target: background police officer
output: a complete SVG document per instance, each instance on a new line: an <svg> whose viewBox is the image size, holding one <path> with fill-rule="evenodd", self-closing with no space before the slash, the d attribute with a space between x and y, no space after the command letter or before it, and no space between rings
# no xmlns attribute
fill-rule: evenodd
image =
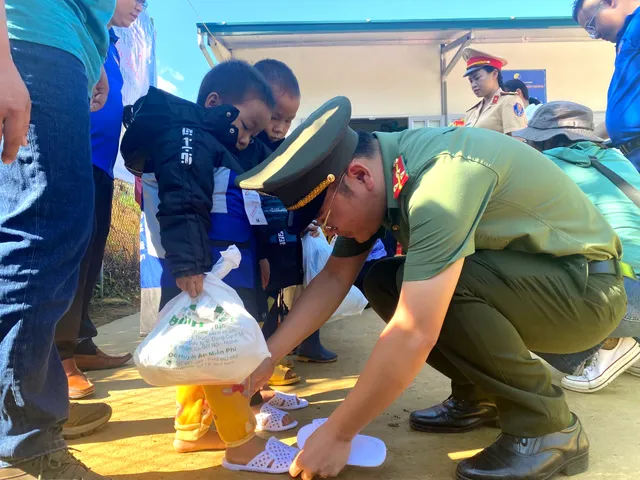
<svg viewBox="0 0 640 480"><path fill-rule="evenodd" d="M482 100L466 112L464 122L465 126L489 129L502 133L510 134L514 131L526 127L527 119L522 101L517 94L503 91L504 85L501 70L507 63L506 59L488 54L471 48L466 48L463 52L463 57L467 63L467 69L465 75L469 80L474 94Z"/></svg>

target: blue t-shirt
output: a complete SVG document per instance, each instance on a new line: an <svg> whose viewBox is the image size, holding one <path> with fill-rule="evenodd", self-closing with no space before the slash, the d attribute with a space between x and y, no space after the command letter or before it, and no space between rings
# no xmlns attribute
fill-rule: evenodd
<svg viewBox="0 0 640 480"><path fill-rule="evenodd" d="M637 80L640 76L640 8L628 16L624 25L618 36L616 47L617 51L614 74L608 92L608 100L606 116L607 130L614 146L619 146L640 136L640 81Z"/></svg>
<svg viewBox="0 0 640 480"><path fill-rule="evenodd" d="M107 27L115 10L116 0L5 0L9 39L25 41L57 48L72 54L82 61L86 69L88 80L89 92L100 78L100 71L109 45Z"/></svg>
<svg viewBox="0 0 640 480"><path fill-rule="evenodd" d="M91 125L92 155L93 165L101 169L113 178L113 169L117 157L121 133L123 112L123 98L122 94L123 78L120 68L120 58L116 46L118 39L113 29L109 30L110 38L110 44L104 65L109 83L109 94L106 103L102 109L91 114Z"/></svg>

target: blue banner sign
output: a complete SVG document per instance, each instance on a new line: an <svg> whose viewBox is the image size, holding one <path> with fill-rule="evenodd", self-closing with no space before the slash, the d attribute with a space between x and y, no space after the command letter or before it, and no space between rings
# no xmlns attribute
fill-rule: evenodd
<svg viewBox="0 0 640 480"><path fill-rule="evenodd" d="M530 97L535 97L543 103L547 103L546 70L542 69L543 70L502 70L503 76L505 82L513 79L517 79L523 82L528 88Z"/></svg>

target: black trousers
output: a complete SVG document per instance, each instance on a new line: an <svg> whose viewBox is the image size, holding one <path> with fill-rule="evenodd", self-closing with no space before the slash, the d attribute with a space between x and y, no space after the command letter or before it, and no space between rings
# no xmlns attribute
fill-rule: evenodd
<svg viewBox="0 0 640 480"><path fill-rule="evenodd" d="M110 230L114 181L108 174L101 169L94 166L93 172L95 191L94 227L91 241L81 262L79 280L75 296L70 308L57 324L55 340L61 360L71 359L75 353L91 355L96 353L96 347L92 340L97 335L97 331L89 316L89 308L92 295L97 283L102 265L108 235Z"/></svg>

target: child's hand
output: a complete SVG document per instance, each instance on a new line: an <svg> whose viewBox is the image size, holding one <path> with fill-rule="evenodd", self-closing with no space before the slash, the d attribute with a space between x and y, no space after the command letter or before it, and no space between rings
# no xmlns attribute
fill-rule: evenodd
<svg viewBox="0 0 640 480"><path fill-rule="evenodd" d="M263 259L259 261L261 274L262 289L266 289L270 279L270 264L268 260L267 259Z"/></svg>
<svg viewBox="0 0 640 480"><path fill-rule="evenodd" d="M181 277L176 280L176 284L182 291L186 292L193 298L197 297L203 290L203 286L204 274L197 275Z"/></svg>
<svg viewBox="0 0 640 480"><path fill-rule="evenodd" d="M275 368L271 358L266 358L261 364L253 373L250 378L250 384L253 388L253 393L258 391L265 385L266 385L273 374Z"/></svg>
<svg viewBox="0 0 640 480"><path fill-rule="evenodd" d="M318 225L314 223L311 223L303 232L300 236L304 236L307 232L308 233L313 237L319 237L321 231Z"/></svg>

